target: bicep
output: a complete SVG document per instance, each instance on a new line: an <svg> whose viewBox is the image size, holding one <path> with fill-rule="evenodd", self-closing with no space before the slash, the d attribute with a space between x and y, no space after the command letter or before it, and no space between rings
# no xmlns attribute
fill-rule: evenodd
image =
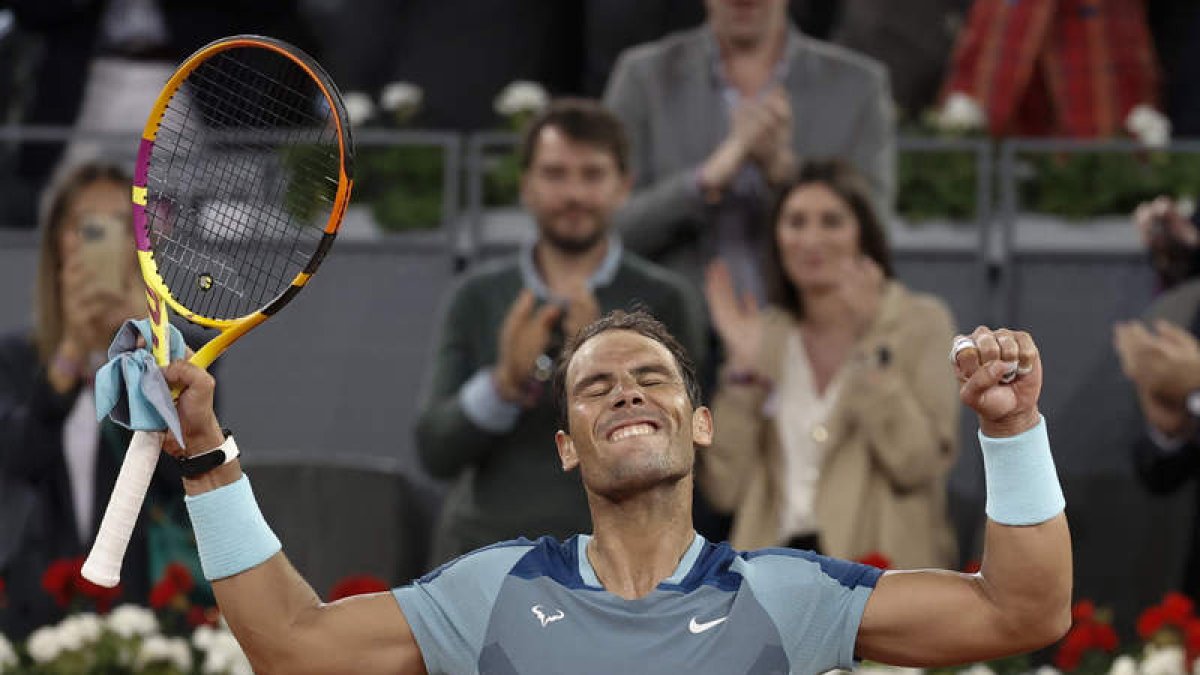
<svg viewBox="0 0 1200 675"><path fill-rule="evenodd" d="M930 667L957 664L994 658L1011 652L1012 640L1020 637L1008 635L1000 610L989 598L986 582L982 576L941 570L889 571L878 582L867 603L857 636L856 657L895 665Z"/></svg>
<svg viewBox="0 0 1200 675"><path fill-rule="evenodd" d="M423 675L427 673L421 653L410 625L391 592L354 596L313 609L297 639L308 645L303 666L306 672L349 673L399 673L407 675Z"/></svg>

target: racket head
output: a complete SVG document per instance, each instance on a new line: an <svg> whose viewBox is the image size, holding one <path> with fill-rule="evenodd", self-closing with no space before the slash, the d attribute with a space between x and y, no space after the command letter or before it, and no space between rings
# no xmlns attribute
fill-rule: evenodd
<svg viewBox="0 0 1200 675"><path fill-rule="evenodd" d="M153 350L160 363L167 363L167 307L196 324L222 331L192 361L206 367L226 346L286 304L317 269L334 240L353 187L353 144L348 116L337 86L316 61L299 49L275 38L240 34L214 41L188 57L164 86L143 128L133 183L134 233L153 329Z"/></svg>

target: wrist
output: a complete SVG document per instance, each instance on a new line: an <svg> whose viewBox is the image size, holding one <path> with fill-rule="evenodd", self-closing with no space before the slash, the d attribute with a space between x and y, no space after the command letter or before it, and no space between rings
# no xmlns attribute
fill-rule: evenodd
<svg viewBox="0 0 1200 675"><path fill-rule="evenodd" d="M1016 436L1036 427L1040 422L1041 418L1040 411L1035 407L998 420L990 420L980 417L979 421L980 433L987 437L995 439Z"/></svg>
<svg viewBox="0 0 1200 675"><path fill-rule="evenodd" d="M492 384L498 396L506 402L513 403L519 403L521 400L521 389L516 384L510 372L507 368L503 368L497 367L492 370Z"/></svg>
<svg viewBox="0 0 1200 675"><path fill-rule="evenodd" d="M231 484L238 481L243 475L239 460L234 460L193 478L183 478L183 484L186 495L199 495Z"/></svg>

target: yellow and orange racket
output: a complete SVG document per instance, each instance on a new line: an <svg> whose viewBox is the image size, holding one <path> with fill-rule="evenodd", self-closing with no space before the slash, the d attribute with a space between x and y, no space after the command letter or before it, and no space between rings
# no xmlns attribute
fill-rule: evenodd
<svg viewBox="0 0 1200 675"><path fill-rule="evenodd" d="M217 40L187 57L163 88L144 127L133 180L134 233L153 331L152 351L161 366L168 362L168 308L196 324L221 331L189 360L205 368L236 340L285 306L315 273L335 237L352 190L353 147L348 116L336 85L316 61L295 47L270 37L242 35ZM110 588L119 582L121 563L161 449L137 433L127 453L83 574L93 582Z"/></svg>

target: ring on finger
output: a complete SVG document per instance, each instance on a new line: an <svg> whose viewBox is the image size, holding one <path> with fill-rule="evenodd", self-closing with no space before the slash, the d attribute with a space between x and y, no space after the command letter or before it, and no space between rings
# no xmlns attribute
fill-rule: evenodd
<svg viewBox="0 0 1200 675"><path fill-rule="evenodd" d="M949 356L949 360L953 366L957 366L957 357L959 353L972 347L978 351L978 346L972 338L964 336L958 336L953 340Z"/></svg>

